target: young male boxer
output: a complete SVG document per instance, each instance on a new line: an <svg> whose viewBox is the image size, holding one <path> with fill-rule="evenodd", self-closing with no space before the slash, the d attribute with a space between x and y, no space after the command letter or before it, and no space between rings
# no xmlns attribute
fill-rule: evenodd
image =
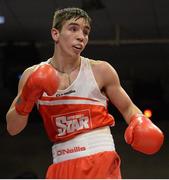
<svg viewBox="0 0 169 180"><path fill-rule="evenodd" d="M115 70L110 64L105 61L95 60L80 56L87 44L91 27L91 19L86 12L78 8L64 8L56 11L54 17L51 31L51 35L54 42L54 51L53 56L46 61L28 68L24 72L20 80L18 88L18 93L7 113L6 117L7 121L7 130L12 135L16 135L24 129L28 122L29 115L36 102L39 111L43 119L46 131L50 139L53 143L52 151L53 155L53 164L49 166L46 176L46 178L60 178L64 179L75 178L86 178L90 179L95 178L108 178L112 179L121 178L120 165L120 158L116 152L114 143L109 126L113 126L115 122L113 116L108 113L107 104L108 99L115 105L122 115L128 126L124 134L126 142L132 146L136 150L146 154L153 154L158 152L163 142L164 137L162 131L147 118L142 113L138 107L133 103L120 84L119 78Z"/></svg>

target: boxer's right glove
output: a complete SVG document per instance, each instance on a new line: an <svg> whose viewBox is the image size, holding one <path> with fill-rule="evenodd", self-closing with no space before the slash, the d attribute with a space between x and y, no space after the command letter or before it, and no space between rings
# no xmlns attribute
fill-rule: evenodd
<svg viewBox="0 0 169 180"><path fill-rule="evenodd" d="M124 135L126 142L132 146L133 148L134 149L140 152L147 154L153 154L157 152L158 152L162 145L164 140L164 136L162 131L155 125L153 124L151 120L146 117L142 114L137 114L133 116L132 117L130 123L125 132L125 135Z"/></svg>
<svg viewBox="0 0 169 180"><path fill-rule="evenodd" d="M18 99L15 105L15 108L18 113L18 114L26 116L27 115L31 112L33 107L35 103L41 95L45 92L49 95L53 95L57 90L59 85L59 79L58 72L49 64L42 64L44 65L40 65L28 78L24 86L23 87L21 94Z"/></svg>

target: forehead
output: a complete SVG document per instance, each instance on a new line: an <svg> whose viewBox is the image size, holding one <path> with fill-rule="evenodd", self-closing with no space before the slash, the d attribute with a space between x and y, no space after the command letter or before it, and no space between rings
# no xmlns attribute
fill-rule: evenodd
<svg viewBox="0 0 169 180"><path fill-rule="evenodd" d="M76 25L84 27L82 28L86 28L90 29L90 25L88 21L86 19L82 18L72 18L66 21L65 22L63 25L63 26Z"/></svg>

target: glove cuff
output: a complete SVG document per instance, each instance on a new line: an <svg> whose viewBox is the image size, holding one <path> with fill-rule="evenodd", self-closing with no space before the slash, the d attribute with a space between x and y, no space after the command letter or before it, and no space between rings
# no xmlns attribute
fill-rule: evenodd
<svg viewBox="0 0 169 180"><path fill-rule="evenodd" d="M135 113L137 114L132 115L130 119L130 123L129 124L132 122L137 120L138 121L142 121L142 117L143 118L149 119L147 118L146 117L144 114L140 113Z"/></svg>

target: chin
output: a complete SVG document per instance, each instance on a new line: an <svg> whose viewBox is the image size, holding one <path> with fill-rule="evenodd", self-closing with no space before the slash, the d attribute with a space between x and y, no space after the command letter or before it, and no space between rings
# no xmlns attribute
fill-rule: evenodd
<svg viewBox="0 0 169 180"><path fill-rule="evenodd" d="M81 52L74 52L73 51L72 56L76 57L75 56L79 57L81 54Z"/></svg>

